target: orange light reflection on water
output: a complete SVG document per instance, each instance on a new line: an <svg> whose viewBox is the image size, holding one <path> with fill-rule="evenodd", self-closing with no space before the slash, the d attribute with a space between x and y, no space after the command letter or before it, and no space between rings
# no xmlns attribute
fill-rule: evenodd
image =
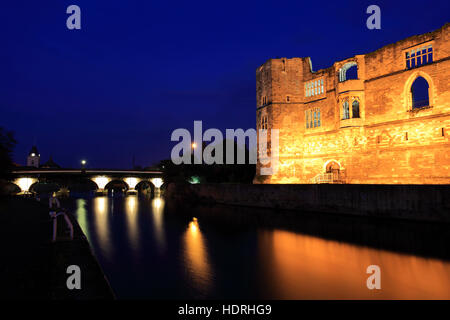
<svg viewBox="0 0 450 320"><path fill-rule="evenodd" d="M212 269L209 260L206 243L198 223L197 218L189 223L188 227L184 235L184 254L187 268L192 282L191 285L206 294L211 287L212 283Z"/></svg>
<svg viewBox="0 0 450 320"><path fill-rule="evenodd" d="M259 240L261 260L265 265L261 266L268 282L266 292L267 298L282 299L450 299L450 263L434 259L430 259L348 244L280 230L261 232ZM369 290L365 284L370 274L366 274L366 268L370 265L378 265L381 269L381 290Z"/></svg>

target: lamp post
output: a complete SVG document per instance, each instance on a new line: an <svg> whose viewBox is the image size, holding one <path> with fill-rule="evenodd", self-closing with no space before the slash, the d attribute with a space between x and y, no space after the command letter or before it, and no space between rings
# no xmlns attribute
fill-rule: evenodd
<svg viewBox="0 0 450 320"><path fill-rule="evenodd" d="M191 163L194 163L195 155L195 150L197 146L197 143L196 142L192 142L191 145Z"/></svg>
<svg viewBox="0 0 450 320"><path fill-rule="evenodd" d="M81 169L82 173L85 173L86 168L85 167L87 162L85 162L87 161L83 159L82 161L81 159Z"/></svg>

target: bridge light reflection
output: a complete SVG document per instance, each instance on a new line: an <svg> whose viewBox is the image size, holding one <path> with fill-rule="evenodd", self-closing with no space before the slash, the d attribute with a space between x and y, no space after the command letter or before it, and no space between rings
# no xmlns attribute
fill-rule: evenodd
<svg viewBox="0 0 450 320"><path fill-rule="evenodd" d="M131 195L125 198L125 210L127 223L128 235L129 240L130 244L133 249L138 249L139 240L138 238L139 234L137 217L138 207L139 203L138 203L136 195Z"/></svg>
<svg viewBox="0 0 450 320"><path fill-rule="evenodd" d="M104 196L94 198L94 208L95 226L98 237L99 242L102 250L108 253L111 248L111 243L109 228L110 228L109 223L109 216L108 212L109 204L109 197Z"/></svg>
<svg viewBox="0 0 450 320"><path fill-rule="evenodd" d="M162 202L161 198L155 198L154 200L153 198L152 204L153 208L159 210L162 206Z"/></svg>
<svg viewBox="0 0 450 320"><path fill-rule="evenodd" d="M209 260L206 244L197 219L194 218L194 220L190 222L184 236L184 252L186 267L190 275L189 281L193 281L193 286L202 291L209 290L212 284L212 270Z"/></svg>
<svg viewBox="0 0 450 320"><path fill-rule="evenodd" d="M152 213L153 223L155 231L156 242L157 242L159 252L164 252L166 247L164 230L163 221L163 216L164 200L160 198L154 198L152 201Z"/></svg>

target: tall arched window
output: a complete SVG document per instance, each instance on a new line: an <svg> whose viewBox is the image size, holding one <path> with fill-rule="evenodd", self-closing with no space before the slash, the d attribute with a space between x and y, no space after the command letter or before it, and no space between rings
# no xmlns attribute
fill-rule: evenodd
<svg viewBox="0 0 450 320"><path fill-rule="evenodd" d="M360 101L354 100L352 104L352 117L355 118L360 118L359 102Z"/></svg>
<svg viewBox="0 0 450 320"><path fill-rule="evenodd" d="M348 80L354 79L358 79L357 63L355 62L349 62L342 66L342 67L339 71L339 81L342 82Z"/></svg>
<svg viewBox="0 0 450 320"><path fill-rule="evenodd" d="M351 118L350 117L349 108L349 104L347 100L346 99L343 103L343 120Z"/></svg>
<svg viewBox="0 0 450 320"><path fill-rule="evenodd" d="M411 86L412 106L413 109L422 107L429 106L429 86L428 82L422 77L420 76L415 79Z"/></svg>

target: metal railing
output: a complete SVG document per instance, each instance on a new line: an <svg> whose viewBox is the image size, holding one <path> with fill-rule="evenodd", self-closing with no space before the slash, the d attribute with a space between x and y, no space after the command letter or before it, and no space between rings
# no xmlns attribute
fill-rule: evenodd
<svg viewBox="0 0 450 320"><path fill-rule="evenodd" d="M334 172L330 173L322 173L318 174L313 178L311 179L311 183L316 184L329 184L340 183L344 183L343 174L341 173Z"/></svg>
<svg viewBox="0 0 450 320"><path fill-rule="evenodd" d="M66 213L65 209L61 208L59 200L55 197L50 197L49 200L49 207L50 211L49 214L50 216L53 220L53 227L52 242L56 242L58 224L57 223L57 217L62 215L63 216L70 233L70 239L73 240L73 236L74 232L73 225L70 220Z"/></svg>

